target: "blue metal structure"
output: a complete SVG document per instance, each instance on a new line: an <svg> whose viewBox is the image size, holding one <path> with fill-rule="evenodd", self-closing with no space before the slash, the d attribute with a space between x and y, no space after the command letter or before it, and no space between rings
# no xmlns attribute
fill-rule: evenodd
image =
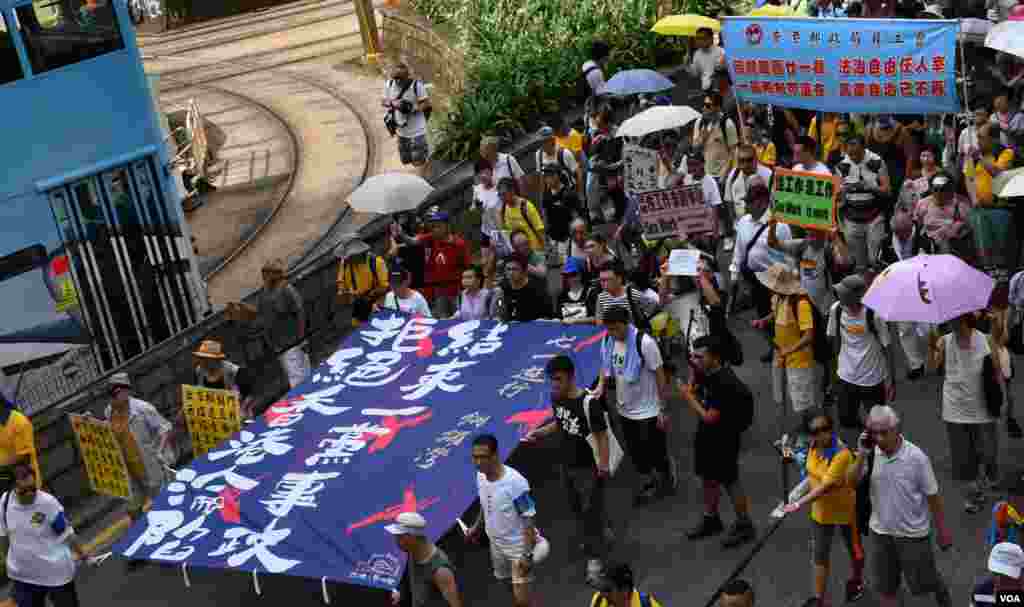
<svg viewBox="0 0 1024 607"><path fill-rule="evenodd" d="M0 182L0 368L78 344L90 344L102 369L113 367L193 324L206 306L174 174L170 170L166 139L141 62L125 0L0 0L0 104L6 111L4 146L0 146L0 163L5 178Z"/></svg>

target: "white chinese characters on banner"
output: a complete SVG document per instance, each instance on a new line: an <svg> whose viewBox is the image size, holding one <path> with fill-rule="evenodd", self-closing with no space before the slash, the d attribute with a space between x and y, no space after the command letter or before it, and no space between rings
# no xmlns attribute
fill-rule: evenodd
<svg viewBox="0 0 1024 607"><path fill-rule="evenodd" d="M199 551L210 557L224 557L227 566L277 573L285 572L301 563L296 553L284 550L300 512L317 509L333 483L346 476L344 469L361 452L373 453L386 448L404 430L429 422L433 414L431 407L418 404L428 398L462 392L468 385L467 371L502 348L508 325L500 323L483 330L481 321L461 322L435 334L436 319L396 317L375 317L354 339L361 346L344 348L331 356L311 380L321 388L274 404L263 417L268 427L242 431L205 455L218 469L204 468L202 474L191 468L179 469L165 490L163 502L146 515L146 528L126 549L125 556L181 563ZM473 433L491 421L491 417L478 411L461 416L456 426L438 434L431 446L415 457L414 464L423 470L434 466L438 461L466 445ZM408 402L404 407L395 401L361 409L332 424L331 419L353 410L340 399L352 390L373 389L396 383L395 395ZM243 494L263 484L270 485L256 499L272 518L239 521L239 510ZM276 458L300 452L297 462L307 470L291 470L267 479L257 472ZM310 415L324 418L323 434L296 441L301 435L296 426ZM543 367L530 367L517 375L517 381L532 383L543 380ZM206 526L222 519L231 526L216 528L217 537L198 542L212 532ZM574 339L566 337L559 347L572 347ZM409 369L418 368L420 375L414 378Z"/></svg>
<svg viewBox="0 0 1024 607"><path fill-rule="evenodd" d="M629 195L658 190L658 151L627 142L623 147L625 186L625 194Z"/></svg>

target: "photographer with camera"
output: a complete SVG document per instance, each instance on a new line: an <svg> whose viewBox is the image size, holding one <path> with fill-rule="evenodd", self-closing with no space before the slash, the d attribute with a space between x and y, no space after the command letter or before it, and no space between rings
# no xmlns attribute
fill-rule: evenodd
<svg viewBox="0 0 1024 607"><path fill-rule="evenodd" d="M413 165L421 176L425 175L429 159L429 147L427 139L427 123L432 107L424 82L411 78L408 64L399 61L392 69L392 79L386 82L385 96L381 103L388 111L385 117L385 125L392 136L397 135L400 159L403 165Z"/></svg>
<svg viewBox="0 0 1024 607"><path fill-rule="evenodd" d="M857 270L862 272L868 269L870 261L877 258L879 249L886 234L884 213L890 193L890 182L886 164L876 153L866 149L863 136L853 135L847 139L847 153L835 169L843 181L841 192L840 208L843 214L843 231Z"/></svg>

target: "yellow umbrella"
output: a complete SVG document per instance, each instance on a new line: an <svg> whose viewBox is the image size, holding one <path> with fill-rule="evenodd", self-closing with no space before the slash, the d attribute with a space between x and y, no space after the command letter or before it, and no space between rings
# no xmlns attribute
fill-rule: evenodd
<svg viewBox="0 0 1024 607"><path fill-rule="evenodd" d="M651 31L663 35L688 36L694 36L699 29L704 28L708 28L715 32L719 32L721 28L719 21L705 16L693 14L685 14L683 15L674 15L662 18L655 24Z"/></svg>
<svg viewBox="0 0 1024 607"><path fill-rule="evenodd" d="M747 16L774 17L788 17L795 16L798 14L790 8L786 6L770 5L766 4L750 12Z"/></svg>

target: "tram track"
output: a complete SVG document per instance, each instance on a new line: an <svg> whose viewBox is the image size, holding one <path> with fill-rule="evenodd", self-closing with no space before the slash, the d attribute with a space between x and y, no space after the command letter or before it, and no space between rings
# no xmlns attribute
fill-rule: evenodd
<svg viewBox="0 0 1024 607"><path fill-rule="evenodd" d="M263 9L241 15L171 30L158 34L138 34L140 46L155 47L172 44L221 32L234 32L234 35L223 37L227 41L243 40L258 36L283 32L295 27L299 27L323 21L323 12L329 7L352 6L352 0L338 0L334 2L325 2L321 0L300 1L278 8ZM257 28L250 32L239 34L238 29L255 24L263 24L264 28ZM207 40L193 48L178 50L194 50L216 44ZM274 24L268 28L266 25L268 16L274 17ZM322 13L314 18L305 18L310 13ZM343 11L342 16L350 14L354 8Z"/></svg>
<svg viewBox="0 0 1024 607"><path fill-rule="evenodd" d="M310 75L283 68L285 66L310 60L316 57L282 63L274 62L270 65L246 59L204 63L180 70L173 74L161 73L160 78L171 86L161 87L162 92L173 93L190 89L214 91L246 99L274 115L284 124L297 149L288 186L271 214L237 247L206 275L210 283L245 254L256 249L259 241L274 229L275 221L294 199L296 180L301 179L304 170L301 138L286 118L268 104L256 101L244 91L232 86L231 81L238 81L258 73L263 83L282 86L288 83L294 84L323 97L343 108L354 117L361 135L360 141L365 151L361 169L352 181L352 185L342 193L331 197L335 200L344 200L371 175L380 160L370 121L357 106L331 86ZM322 232L292 258L287 260L289 267L297 267L309 260L351 215L351 209L345 204L334 218L329 229ZM341 127L351 121L342 119L329 121ZM214 75L204 71L212 68L220 70ZM240 82L239 86L251 86L253 82ZM348 129L343 135L349 135L356 129ZM335 54L326 52L323 56Z"/></svg>

